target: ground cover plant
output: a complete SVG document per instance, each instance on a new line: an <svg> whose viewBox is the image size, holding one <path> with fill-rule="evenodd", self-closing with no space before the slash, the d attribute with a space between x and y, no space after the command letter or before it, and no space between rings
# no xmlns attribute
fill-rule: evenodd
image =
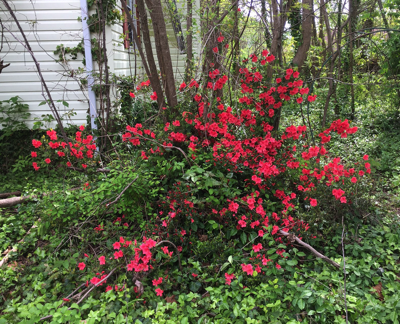
<svg viewBox="0 0 400 324"><path fill-rule="evenodd" d="M1 262L1 323L80 323L265 323L398 323L399 229L397 219L368 195L374 184L374 169L383 168L380 153L362 148L348 153L341 146L353 144L365 130L346 119L335 119L329 126L310 129L310 122L304 118L304 105L318 101L318 96L305 86L298 71L288 68L270 84L267 77L268 67L275 59L266 49L242 61L239 68L240 86L236 92L221 91L228 86L229 78L218 69L210 69L207 81L193 80L180 84L180 102L174 109L163 107L154 121L138 120L109 136L109 151L98 155L96 138L85 125L70 130L68 139L62 138L58 129L50 129L31 141L31 153L16 162L30 176L21 179L16 176L25 204L19 204L21 198L7 198L2 201L0 245L6 252ZM158 100L145 81L129 92L129 98L138 106L149 107ZM283 109L297 112L299 125L282 118L280 128L275 124ZM233 93L239 98L234 105L228 95Z"/></svg>

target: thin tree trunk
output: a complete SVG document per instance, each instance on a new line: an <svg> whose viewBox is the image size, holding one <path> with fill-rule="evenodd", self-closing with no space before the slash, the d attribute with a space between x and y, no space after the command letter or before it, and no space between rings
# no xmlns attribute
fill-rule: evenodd
<svg viewBox="0 0 400 324"><path fill-rule="evenodd" d="M353 55L354 47L354 39L353 30L355 26L355 14L357 9L356 8L356 3L355 5L356 0L350 0L349 5L349 20L350 18L349 25L349 42L350 40L349 49L349 78L350 88L351 102L350 104L351 108L351 112L350 119L354 121L355 115L355 97L353 81L354 82L353 76L354 54Z"/></svg>
<svg viewBox="0 0 400 324"><path fill-rule="evenodd" d="M146 0L146 4L149 9L152 20L153 26L155 33L159 39L156 39L156 44L159 43L161 51L157 53L159 63L161 68L161 61L163 65L162 69L163 73L162 78L166 81L165 87L165 91L167 99L169 106L173 108L177 105L177 101L175 83L174 75L173 70L172 63L168 41L168 36L166 31L166 27L164 17L160 0Z"/></svg>
<svg viewBox="0 0 400 324"><path fill-rule="evenodd" d="M261 0L261 12L262 18L265 22L265 26L264 35L266 43L268 50L271 46L271 40L269 31L266 25L267 25L267 17L266 4L265 0ZM235 17L236 18L235 23L236 25L237 23L237 9Z"/></svg>
<svg viewBox="0 0 400 324"><path fill-rule="evenodd" d="M385 28L388 29L389 29L389 24L386 17L383 6L382 1L383 0L377 0L378 2L379 7L381 16L384 23ZM390 34L388 30L387 34L388 32L388 36L390 39Z"/></svg>
<svg viewBox="0 0 400 324"><path fill-rule="evenodd" d="M342 31L343 29L341 21L342 7L342 0L339 0L338 9L338 20L337 27L338 31L337 36L337 49L338 57L337 76L337 80L340 81L341 79L341 49ZM336 99L335 109L334 107L335 115L338 117L340 114L340 107L338 102ZM335 99L336 97L336 90L335 92Z"/></svg>
<svg viewBox="0 0 400 324"><path fill-rule="evenodd" d="M192 23L193 13L193 0L187 0L187 40L186 42L187 46L186 51L187 55L186 64L185 78L186 82L190 82L191 77L192 79L193 69L193 27Z"/></svg>
<svg viewBox="0 0 400 324"><path fill-rule="evenodd" d="M328 112L329 103L330 99L334 92L334 83L332 79L333 77L334 62L331 57L329 68L328 79L329 77L329 88L328 93L326 99L324 110L322 124L322 128L324 128L326 123ZM320 0L321 13L322 15L325 23L328 46L327 56L329 56L333 54L332 36L329 19L326 8L326 3L324 3L324 0Z"/></svg>
<svg viewBox="0 0 400 324"><path fill-rule="evenodd" d="M303 5L302 12L303 12L302 17L302 43L293 59L293 64L297 66L300 70L307 58L309 49L311 44L312 26L312 0L302 0Z"/></svg>
<svg viewBox="0 0 400 324"><path fill-rule="evenodd" d="M147 21L147 15L144 6L143 0L138 0L137 3L139 14L141 20L141 24L145 22L145 26L141 25L141 29L143 36L143 42L145 46L147 61L142 48L141 42L139 39L136 32L134 23L132 17L126 4L126 0L121 0L121 3L127 17L132 30L133 36L140 55L145 70L150 82L152 89L156 92L157 96L157 102L160 109L164 104L164 97L160 81L157 74L157 70L154 59L151 46ZM142 15L141 11L138 7L141 7L143 11ZM145 20L143 21L143 14L145 17Z"/></svg>
<svg viewBox="0 0 400 324"><path fill-rule="evenodd" d="M273 39L272 39L270 51L273 56L278 57L279 47L281 46L282 40L282 31L281 20L279 15L278 6L276 1L271 1L272 12L273 26ZM267 77L269 81L272 78L273 70L272 66L273 65L269 64L267 70Z"/></svg>
<svg viewBox="0 0 400 324"><path fill-rule="evenodd" d="M102 32L103 36L103 44L102 48L99 49L103 51L103 60L105 75L105 84L106 106L106 118L105 122L103 119L103 125L105 125L105 133L107 133L109 124L111 109L110 88L109 73L108 64L108 60L106 44L106 19L104 13L103 7L102 0L100 0L99 4L100 12L100 22L101 26L100 31Z"/></svg>

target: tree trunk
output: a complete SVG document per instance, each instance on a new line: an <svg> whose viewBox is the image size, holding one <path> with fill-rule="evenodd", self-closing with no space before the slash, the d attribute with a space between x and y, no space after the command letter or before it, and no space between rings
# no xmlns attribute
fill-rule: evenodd
<svg viewBox="0 0 400 324"><path fill-rule="evenodd" d="M382 1L383 0L377 0L378 2L379 7L381 16L384 23L385 28L388 29L389 29L389 24L386 17L383 6ZM388 36L390 39L390 33L388 30L387 34L388 32Z"/></svg>
<svg viewBox="0 0 400 324"><path fill-rule="evenodd" d="M186 51L187 55L186 64L185 78L186 82L190 82L191 79L193 74L193 40L192 42L193 36L193 28L192 24L193 10L193 0L187 0L187 43L186 41L187 46Z"/></svg>
<svg viewBox="0 0 400 324"><path fill-rule="evenodd" d="M266 25L267 22L267 16L266 5L265 0L261 0L261 12L262 18L265 22ZM270 49L271 45L271 41L270 34L266 26L265 26L264 35L266 43L267 48ZM236 13L235 17L237 18L237 11L236 9ZM237 24L237 19L235 20L235 24Z"/></svg>
<svg viewBox="0 0 400 324"><path fill-rule="evenodd" d="M137 0L137 8L139 12L140 20L141 32L143 36L143 41L146 52L147 61L144 55L141 45L141 41L138 39L132 17L126 5L125 0L121 0L122 6L127 16L132 29L136 45L139 51L142 61L144 67L152 88L157 94L157 102L160 109L164 104L164 96L162 88L159 80L152 49L151 44L147 20L147 15L143 0Z"/></svg>
<svg viewBox="0 0 400 324"><path fill-rule="evenodd" d="M279 49L282 44L282 31L281 20L279 14L278 6L276 1L271 1L272 12L273 26L273 39L272 39L270 51L273 56L278 57L278 55ZM272 77L273 71L272 65L270 64L269 64L267 70L267 77L269 81Z"/></svg>
<svg viewBox="0 0 400 324"><path fill-rule="evenodd" d="M293 64L299 68L299 71L307 58L311 42L312 30L312 0L303 0L302 19L302 43L293 59Z"/></svg>
<svg viewBox="0 0 400 324"><path fill-rule="evenodd" d="M349 5L349 20L350 18L349 25L349 43L350 41L349 48L349 78L350 88L351 102L350 104L351 108L351 112L350 119L354 121L355 115L355 100L353 72L354 64L354 53L353 55L354 47L354 36L353 32L355 31L357 6L356 1L358 0L350 0Z"/></svg>
<svg viewBox="0 0 400 324"><path fill-rule="evenodd" d="M161 79L165 80L165 91L167 99L169 106L173 108L178 104L176 94L175 82L169 45L168 38L164 17L160 0L146 0L146 3L149 10L153 25L155 36L160 39L154 39L157 45L158 42L160 51L157 50L157 55L161 70L163 74ZM161 61L163 66L161 69Z"/></svg>
<svg viewBox="0 0 400 324"><path fill-rule="evenodd" d="M332 79L333 77L334 62L332 58L330 60L328 78L330 78L329 81L329 88L328 93L326 99L324 110L322 124L322 128L325 128L328 112L329 103L330 99L334 92L334 83ZM333 54L332 33L331 31L329 19L326 8L326 3L324 3L324 0L320 0L320 3L321 13L323 17L325 23L328 46L327 56L331 56Z"/></svg>
<svg viewBox="0 0 400 324"><path fill-rule="evenodd" d="M103 45L101 49L99 49L103 51L103 60L105 76L105 84L104 86L105 90L106 102L106 110L105 121L103 120L103 124L105 133L102 135L107 134L109 126L111 110L110 87L109 75L108 62L106 36L106 18L104 14L103 5L102 0L100 0L99 6L100 10L100 23L101 27L100 31L103 37ZM102 82L102 80L99 81Z"/></svg>
<svg viewBox="0 0 400 324"><path fill-rule="evenodd" d="M342 0L339 0L338 9L338 20L337 27L338 31L337 36L337 49L338 57L337 76L337 80L340 81L341 79L341 49L342 31L343 29L341 20L342 6ZM340 114L340 107L338 102L336 99L335 109L334 107L335 115L338 117ZM332 60L333 62L333 57Z"/></svg>

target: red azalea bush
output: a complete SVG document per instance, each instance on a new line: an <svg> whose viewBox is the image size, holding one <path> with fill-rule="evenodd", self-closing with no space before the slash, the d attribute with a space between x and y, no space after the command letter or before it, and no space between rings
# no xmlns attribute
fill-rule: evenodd
<svg viewBox="0 0 400 324"><path fill-rule="evenodd" d="M32 164L33 168L37 171L46 165L51 165L53 161L67 161L63 163L69 168L85 169L90 164L95 165L94 158L95 152L97 148L93 136L89 134L85 137L84 135L85 131L85 127L83 125L79 127L79 131L76 131L75 138L66 140L60 141L55 130L51 129L46 132L47 137L43 136L41 141L35 139L31 140L35 150L31 152L31 157L35 160Z"/></svg>
<svg viewBox="0 0 400 324"><path fill-rule="evenodd" d="M310 94L298 72L288 68L285 75L276 79L276 85L269 87L266 78L266 64L273 61L274 57L264 50L260 59L253 53L240 69L240 94L236 107L228 106L219 95L229 79L217 69L211 70L201 92L197 82L193 79L188 86L183 82L179 88L180 92L193 91L193 102L187 106L197 108L182 110L179 116L165 123L160 131L139 125L127 126L121 140L139 150L143 163L155 166L160 159L168 159L171 155L180 156L190 167L183 178L175 182L168 193L152 206L157 210L157 216L149 222L142 243L128 241L123 236L112 245L115 251L99 258L99 265L107 268L108 260L113 260L113 267L124 266L128 272L145 273L160 263L154 258L153 251L162 240L169 240L159 250L169 258L175 257L182 251L190 251L191 237L198 237L206 221L224 228L227 240L240 235L243 245L251 243L252 257L247 257L240 271L249 275L261 273L271 262L278 272L282 267L268 257L262 243L257 241L270 234L278 244L292 245L283 238L289 232L303 238L309 228L307 220L299 216L304 214L304 210L316 210L321 207L320 198L338 206L351 205L354 199L354 188L365 175L371 172L368 156L364 156L364 162L348 167L340 157L331 156L326 145L336 137L345 138L357 131L357 127L351 127L348 121L337 120L319 134L319 142L310 144L306 137L307 128L304 124L287 126L280 135L273 127L273 119L277 111L291 101L301 105L304 101L314 102L317 95ZM49 148L40 150L42 142L35 140L31 143L37 150L32 152L32 158L39 159L37 152L43 153L39 163L33 162L35 170L52 162L53 156L68 159L67 166L85 167L92 164L96 147L90 134L84 138L79 130L73 143L58 142L55 132L50 130L47 134L51 140L47 143ZM95 285L106 284L107 274L100 272L89 281ZM225 273L223 279L228 285L239 275ZM199 185L199 176L204 174L208 177L203 186ZM80 271L89 271L83 262L79 264ZM161 278L152 282L157 288L163 282ZM277 251L280 257L285 257L285 248ZM163 295L163 290L156 288L157 296ZM155 92L151 96L151 100L157 100ZM103 229L96 227L98 233Z"/></svg>

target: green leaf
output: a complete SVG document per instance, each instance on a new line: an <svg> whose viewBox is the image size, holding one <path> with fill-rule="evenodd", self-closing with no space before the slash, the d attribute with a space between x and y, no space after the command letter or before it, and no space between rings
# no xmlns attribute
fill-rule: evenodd
<svg viewBox="0 0 400 324"><path fill-rule="evenodd" d="M294 266L298 264L297 260L288 260L286 263L290 266Z"/></svg>
<svg viewBox="0 0 400 324"><path fill-rule="evenodd" d="M189 286L189 289L194 292L197 292L201 287L201 283L198 281L192 281Z"/></svg>
<svg viewBox="0 0 400 324"><path fill-rule="evenodd" d="M242 232L241 236L240 234L240 239L242 243L242 244L246 244L247 240L247 236L245 232Z"/></svg>
<svg viewBox="0 0 400 324"><path fill-rule="evenodd" d="M299 299L297 304L301 311L302 310L305 308L305 303L303 299Z"/></svg>
<svg viewBox="0 0 400 324"><path fill-rule="evenodd" d="M223 271L228 265L229 267L229 262L226 262L221 266L220 271Z"/></svg>

